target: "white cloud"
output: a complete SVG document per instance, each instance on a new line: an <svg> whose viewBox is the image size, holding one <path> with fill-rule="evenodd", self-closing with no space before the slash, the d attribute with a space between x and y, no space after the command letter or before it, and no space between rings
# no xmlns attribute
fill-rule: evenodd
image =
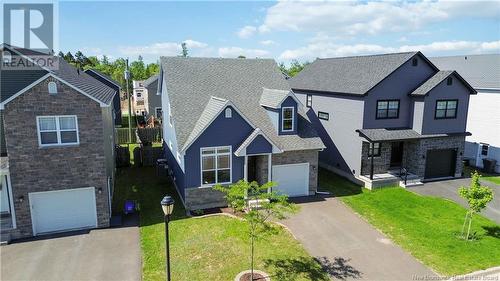
<svg viewBox="0 0 500 281"><path fill-rule="evenodd" d="M206 48L208 45L208 44L201 42L189 39L187 40L185 40L184 43L186 43L188 49L202 48Z"/></svg>
<svg viewBox="0 0 500 281"><path fill-rule="evenodd" d="M429 44L413 45L405 45L398 47L390 47L373 44L354 44L352 45L338 44L331 40L320 40L312 42L306 46L295 49L285 50L278 58L282 60L305 59L311 60L317 57L334 57L382 53L416 51L421 51L427 55L434 55L457 52L479 54L479 53L500 52L500 41L485 42L469 41L450 41L434 42Z"/></svg>
<svg viewBox="0 0 500 281"><path fill-rule="evenodd" d="M260 49L248 49L237 47L222 47L218 49L218 53L220 57L235 58L241 55L242 55L248 58L263 57L267 57L271 54L268 51Z"/></svg>
<svg viewBox="0 0 500 281"><path fill-rule="evenodd" d="M275 41L271 40L262 40L264 41L260 41L260 44L265 46L276 45L277 43Z"/></svg>
<svg viewBox="0 0 500 281"><path fill-rule="evenodd" d="M438 22L466 17L471 18L498 18L500 14L500 2L496 1L485 2L463 1L437 1L403 2L390 1L374 2L341 2L319 1L284 1L276 4L268 9L262 25L258 27L259 32L280 31L286 31L333 32L338 35L373 34L395 31L408 31L417 30L426 25Z"/></svg>
<svg viewBox="0 0 500 281"><path fill-rule="evenodd" d="M158 43L154 43L149 45L135 46L123 46L118 48L120 52L125 55L153 55L172 56L179 55L182 49L181 44L176 42L162 42ZM194 49L194 50L207 48L209 46L205 43L204 43L190 39L183 41L186 43L187 47L190 52Z"/></svg>
<svg viewBox="0 0 500 281"><path fill-rule="evenodd" d="M258 29L254 26L247 25L240 29L237 33L238 37L245 39L250 37L254 35Z"/></svg>

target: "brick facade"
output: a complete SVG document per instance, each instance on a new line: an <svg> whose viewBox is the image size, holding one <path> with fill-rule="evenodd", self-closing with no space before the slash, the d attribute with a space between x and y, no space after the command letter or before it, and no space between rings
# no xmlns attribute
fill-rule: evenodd
<svg viewBox="0 0 500 281"><path fill-rule="evenodd" d="M465 138L464 136L458 136L456 137L432 138L408 141L404 141L403 152L403 160L402 164L409 172L418 176L424 178L425 174L426 160L425 156L426 156L428 150L439 149L457 149L457 155L455 173L455 177L461 177L463 166L462 161L464 148ZM391 152L391 142L381 143L381 155L374 158L374 174L384 173L390 170ZM370 175L370 158L368 157L369 143L363 141L362 150L362 166L361 175Z"/></svg>
<svg viewBox="0 0 500 281"><path fill-rule="evenodd" d="M9 158L11 181L17 225L17 229L12 232L12 238L16 238L32 236L32 226L28 195L31 192L38 192L87 187L95 187L98 222L98 227L109 227L109 211L106 166L104 147L103 122L102 109L98 103L79 93L70 87L53 78L48 78L7 104L4 111L6 145ZM40 148L38 144L36 117L49 115L77 115L80 144L71 146L59 147L48 147ZM47 85L50 80L56 82L58 90L56 95L48 95Z"/></svg>

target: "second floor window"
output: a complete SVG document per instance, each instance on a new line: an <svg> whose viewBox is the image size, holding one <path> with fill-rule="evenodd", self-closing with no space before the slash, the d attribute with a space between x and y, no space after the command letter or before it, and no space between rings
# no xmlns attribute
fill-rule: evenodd
<svg viewBox="0 0 500 281"><path fill-rule="evenodd" d="M381 100L377 101L377 109L376 118L379 119L397 119L399 116L399 109L400 101L398 100Z"/></svg>
<svg viewBox="0 0 500 281"><path fill-rule="evenodd" d="M293 131L294 125L294 107L283 107L282 110L282 131Z"/></svg>
<svg viewBox="0 0 500 281"><path fill-rule="evenodd" d="M436 103L435 119L452 119L456 118L457 114L457 108L458 100L439 100Z"/></svg>
<svg viewBox="0 0 500 281"><path fill-rule="evenodd" d="M312 95L308 94L307 93L306 100L306 106L308 107L312 107Z"/></svg>
<svg viewBox="0 0 500 281"><path fill-rule="evenodd" d="M39 144L41 146L49 146L62 145L79 144L79 140L77 118L76 116L69 115L67 116L38 116L37 121Z"/></svg>

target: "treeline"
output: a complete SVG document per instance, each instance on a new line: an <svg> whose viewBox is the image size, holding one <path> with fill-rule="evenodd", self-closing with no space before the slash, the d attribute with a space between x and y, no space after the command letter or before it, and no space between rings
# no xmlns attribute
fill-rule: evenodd
<svg viewBox="0 0 500 281"><path fill-rule="evenodd" d="M124 74L126 67L126 59L122 58L119 58L111 62L105 54L101 59L95 56L85 56L81 51L77 51L74 55L70 52L65 53L59 52L58 56L62 58L69 63L79 68L86 70L91 68L101 72L109 76L116 81L120 83L124 89L126 85ZM154 75L159 73L159 65L156 63L152 63L146 64L140 55L136 61L129 61L129 70L131 74L131 80L144 80Z"/></svg>

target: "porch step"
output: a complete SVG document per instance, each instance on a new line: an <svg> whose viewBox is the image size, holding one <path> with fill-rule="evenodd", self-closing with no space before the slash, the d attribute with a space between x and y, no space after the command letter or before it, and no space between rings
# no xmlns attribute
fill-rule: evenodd
<svg viewBox="0 0 500 281"><path fill-rule="evenodd" d="M414 179L408 179L406 183L406 185L403 180L400 180L399 182L399 186L404 188L408 187L417 186L423 185L423 183L421 178L418 178Z"/></svg>

